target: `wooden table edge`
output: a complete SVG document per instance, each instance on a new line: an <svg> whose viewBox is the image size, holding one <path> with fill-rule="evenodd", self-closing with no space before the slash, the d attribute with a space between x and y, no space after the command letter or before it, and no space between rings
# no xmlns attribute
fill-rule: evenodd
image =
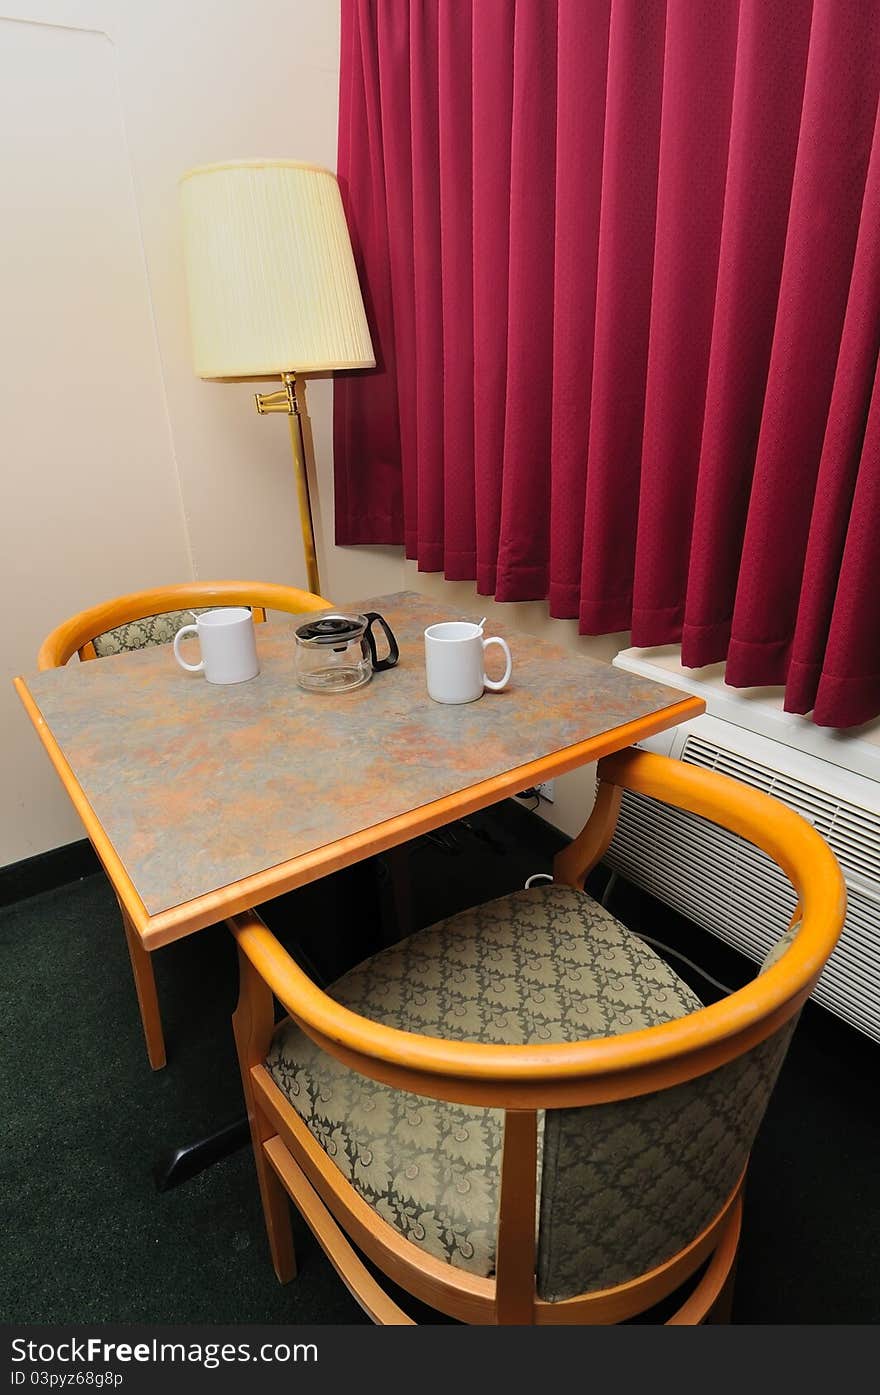
<svg viewBox="0 0 880 1395"><path fill-rule="evenodd" d="M16 678L13 684L82 822L105 871L147 950L152 951L219 921L368 857L382 852L543 781L559 776L702 714L706 702L691 694L661 709L401 814L156 914L149 914L22 677Z"/></svg>

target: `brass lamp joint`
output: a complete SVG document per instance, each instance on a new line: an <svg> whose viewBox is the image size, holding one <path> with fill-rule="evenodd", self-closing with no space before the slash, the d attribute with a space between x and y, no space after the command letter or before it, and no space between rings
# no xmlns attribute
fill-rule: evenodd
<svg viewBox="0 0 880 1395"><path fill-rule="evenodd" d="M299 410L296 393L296 373L282 373L283 388L267 394L255 393L256 411L261 415L280 412L290 415L299 415Z"/></svg>

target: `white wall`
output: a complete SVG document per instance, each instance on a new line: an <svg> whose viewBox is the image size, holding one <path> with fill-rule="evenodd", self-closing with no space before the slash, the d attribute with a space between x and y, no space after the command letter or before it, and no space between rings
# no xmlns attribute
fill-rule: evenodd
<svg viewBox="0 0 880 1395"><path fill-rule="evenodd" d="M282 417L257 418L247 385L208 385L194 378L189 358L176 182L188 166L227 158L279 154L335 166L339 49L337 0L14 0L0 0L0 589L6 608L0 705L0 865L83 836L82 830L11 687L12 675L33 670L38 643L59 620L103 598L159 582L235 575L304 584L286 422ZM329 431L329 384L318 383L312 394L316 433L324 445Z"/></svg>
<svg viewBox="0 0 880 1395"><path fill-rule="evenodd" d="M239 157L282 154L335 167L339 52L339 0L0 0L0 584L7 605L0 690L0 866L80 837L83 832L10 685L13 674L32 671L39 642L59 620L103 598L167 580L237 576L305 584L286 420L256 417L249 385L205 384L194 378L189 357L177 193L178 176L192 165ZM393 548L340 549L333 546L331 383L315 379L307 390L318 472L317 517L323 590L337 601L410 587L585 651L610 656L620 642L579 640L572 624L547 621L545 605L497 606L476 597L473 586L421 575ZM558 783L554 821L575 832L590 796L590 776L581 772Z"/></svg>

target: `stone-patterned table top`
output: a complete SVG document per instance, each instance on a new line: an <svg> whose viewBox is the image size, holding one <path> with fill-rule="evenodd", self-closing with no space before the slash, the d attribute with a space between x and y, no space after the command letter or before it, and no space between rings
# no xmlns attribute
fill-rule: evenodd
<svg viewBox="0 0 880 1395"><path fill-rule="evenodd" d="M305 692L294 681L294 620L257 626L261 675L245 684L219 687L178 668L168 644L39 673L25 683L150 917L349 835L681 702L683 693L500 626L514 657L510 687L462 707L435 704L425 688L423 630L440 619L468 618L433 601L405 592L340 606L345 613L376 609L387 617L400 643L400 663L361 688L340 696Z"/></svg>

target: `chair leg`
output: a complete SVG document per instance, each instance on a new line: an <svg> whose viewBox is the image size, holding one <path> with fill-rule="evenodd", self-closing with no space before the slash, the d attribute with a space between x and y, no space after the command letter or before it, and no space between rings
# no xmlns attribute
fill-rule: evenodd
<svg viewBox="0 0 880 1395"><path fill-rule="evenodd" d="M266 1139L274 1136L273 1129L265 1127L265 1121L258 1115L257 1127L251 1121L251 1130L257 1174L272 1264L279 1283L286 1284L296 1276L297 1270L291 1220L291 1203L288 1195L265 1156L259 1137L262 1132Z"/></svg>
<svg viewBox="0 0 880 1395"><path fill-rule="evenodd" d="M737 1262L735 1259L724 1285L706 1317L705 1321L707 1325L729 1325L732 1321L732 1311Z"/></svg>
<svg viewBox="0 0 880 1395"><path fill-rule="evenodd" d="M162 1069L166 1063L165 1043L151 953L146 951L128 915L120 905L143 1028L149 1063L153 1070Z"/></svg>
<svg viewBox="0 0 880 1395"><path fill-rule="evenodd" d="M240 989L238 1002L232 1020L251 1135L255 1163L272 1263L279 1283L288 1283L297 1273L291 1221L291 1208L288 1194L266 1157L263 1146L265 1141L275 1136L276 1131L261 1112L256 1101L251 1076L251 1069L265 1060L274 1028L274 1006L271 992L244 954L239 952Z"/></svg>

